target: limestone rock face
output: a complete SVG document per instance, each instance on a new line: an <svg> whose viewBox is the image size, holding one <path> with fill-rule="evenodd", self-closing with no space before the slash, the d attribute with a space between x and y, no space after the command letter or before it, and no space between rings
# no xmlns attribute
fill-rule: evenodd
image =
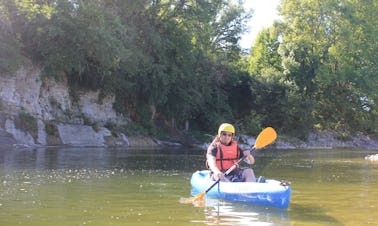
<svg viewBox="0 0 378 226"><path fill-rule="evenodd" d="M109 96L105 97L100 100L99 99L99 94L98 90L97 92L90 91L90 92L85 93L85 95L80 95L79 107L80 107L82 113L87 117L94 121L99 122L106 123L108 120L116 122L116 121L121 120L113 109L113 104L115 101L115 97L113 96Z"/></svg>
<svg viewBox="0 0 378 226"><path fill-rule="evenodd" d="M12 134L15 140L18 141L23 144L29 146L34 146L35 144L34 139L30 134L30 133L22 131L22 130L16 128L15 125L14 121L12 120L7 119L5 123L5 131L9 133L10 134Z"/></svg>
<svg viewBox="0 0 378 226"><path fill-rule="evenodd" d="M32 114L37 115L41 115L42 109L38 102L40 94L40 90L42 82L39 78L40 72L38 69L30 67L31 68L21 68L16 74L12 76L8 75L4 75L0 76L0 97L2 101L3 108L8 107L9 108L2 109L7 111L7 113L13 113L21 110L21 109Z"/></svg>
<svg viewBox="0 0 378 226"><path fill-rule="evenodd" d="M105 146L105 141L103 136L99 133L95 132L93 128L91 126L77 125L72 125L58 124L58 129L61 140L64 145L79 146Z"/></svg>
<svg viewBox="0 0 378 226"><path fill-rule="evenodd" d="M13 75L0 75L0 140L10 145L40 146L51 145L90 146L104 146L113 145L120 146L124 145L127 146L131 144L128 138L125 134L117 134L113 138L113 133L104 127L106 123L110 122L117 125L129 123L129 119L116 113L113 109L113 104L116 98L112 95L101 97L99 91L76 90L70 93L70 89L68 85L66 77L62 75L59 79L51 78L41 78L41 69L30 64L20 69ZM20 119L20 114L27 115L26 121Z"/></svg>
<svg viewBox="0 0 378 226"><path fill-rule="evenodd" d="M95 122L120 121L126 120L117 114L113 109L113 104L115 100L114 96L99 97L99 91L93 91L75 90L75 94L70 94L66 78L63 76L57 80L53 78L47 78L41 79L40 70L30 66L29 68L22 68L14 75L0 75L0 96L4 110L11 114L16 114L20 111L24 111L29 113L37 118L44 120L52 120L63 119L68 120L80 117L84 117ZM74 101L72 95L76 96Z"/></svg>

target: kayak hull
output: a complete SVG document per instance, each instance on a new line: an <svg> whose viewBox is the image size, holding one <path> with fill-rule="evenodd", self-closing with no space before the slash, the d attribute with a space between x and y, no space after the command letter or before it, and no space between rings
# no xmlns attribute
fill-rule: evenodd
<svg viewBox="0 0 378 226"><path fill-rule="evenodd" d="M270 179L267 179L265 183L249 182L220 182L210 190L207 192L206 197L234 201L239 201L257 205L274 207L279 208L287 208L290 202L291 190L290 186L284 185L279 181ZM205 191L216 182L210 178L210 170L204 170L193 173L191 179L191 195L195 196L200 193Z"/></svg>

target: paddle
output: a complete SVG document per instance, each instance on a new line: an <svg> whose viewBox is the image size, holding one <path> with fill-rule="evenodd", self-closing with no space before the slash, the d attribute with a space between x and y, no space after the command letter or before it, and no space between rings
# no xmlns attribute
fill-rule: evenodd
<svg viewBox="0 0 378 226"><path fill-rule="evenodd" d="M267 128L260 132L251 151L262 148L272 143L277 138L277 134L275 130L271 127L267 127ZM197 195L191 199L191 202L196 202L203 199L206 194L216 185L220 182L220 179L219 179L213 183L207 190ZM239 163L243 161L246 157L247 156L244 156L238 160L233 166L224 173L225 176L232 172L237 166Z"/></svg>

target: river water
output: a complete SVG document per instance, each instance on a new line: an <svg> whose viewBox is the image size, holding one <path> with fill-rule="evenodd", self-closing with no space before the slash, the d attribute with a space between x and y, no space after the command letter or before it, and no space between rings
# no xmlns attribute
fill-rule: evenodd
<svg viewBox="0 0 378 226"><path fill-rule="evenodd" d="M39 226L48 225L60 226L77 225L231 225L346 225L378 225L378 164L364 159L365 156L378 153L371 150L263 150L255 153L256 163L254 167L256 175L279 180L291 181L292 195L289 208L284 210L243 204L243 203L207 199L204 206L199 207L179 202L184 198L190 198L190 177L194 171L204 169L204 151L191 149L147 150L114 149L98 148L58 148L20 149L0 150L0 225L8 226L17 225Z"/></svg>

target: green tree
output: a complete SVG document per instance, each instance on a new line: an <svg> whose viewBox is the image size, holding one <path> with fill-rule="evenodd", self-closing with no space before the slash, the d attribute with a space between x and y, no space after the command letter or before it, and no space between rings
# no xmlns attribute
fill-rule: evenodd
<svg viewBox="0 0 378 226"><path fill-rule="evenodd" d="M122 23L133 35L124 40L124 44L133 56L120 59L120 67L115 73L116 81L114 86L117 94L117 108L122 112L127 112L134 120L147 125L156 121L160 121L173 127L177 126L183 128L184 122L191 121L193 126L201 129L216 124L225 117L231 118L231 112L226 90L224 77L228 77L227 66L222 64L235 59L234 56L239 56L240 49L236 48L240 36L233 37L245 28L244 20L248 17L242 9L240 4L236 6L224 0L212 1L153 1L151 5L149 1L127 1L121 2L113 1L110 6L119 17Z"/></svg>
<svg viewBox="0 0 378 226"><path fill-rule="evenodd" d="M327 115L321 115L322 118L333 118L331 125L340 129L347 130L363 131L371 133L376 133L376 106L377 100L375 91L377 87L377 46L373 44L377 34L377 17L375 10L377 3L373 1L347 1L339 9L338 14L334 18L335 23L333 29L336 34L328 41L332 44L328 50L329 58L322 66L322 72L318 82L322 87L317 96L318 100L317 111Z"/></svg>
<svg viewBox="0 0 378 226"><path fill-rule="evenodd" d="M21 65L25 60L21 53L21 49L22 43L17 37L17 30L13 29L12 22L11 18L13 11L8 8L9 4L5 1L1 1L0 4L0 72L6 74L10 74L16 71Z"/></svg>
<svg viewBox="0 0 378 226"><path fill-rule="evenodd" d="M278 53L278 49L280 45L279 37L282 36L277 28L280 25L277 23L272 26L264 29L260 31L251 49L250 54L248 58L248 63L249 67L248 70L251 75L259 76L264 74L264 70L274 70L278 72L283 72L282 66L281 57Z"/></svg>
<svg viewBox="0 0 378 226"><path fill-rule="evenodd" d="M376 34L376 16L373 12L375 7L373 2L355 1L314 1L310 0L304 1L289 0L283 2L281 13L284 17L286 27L284 31L283 41L279 50L281 55L285 73L289 81L294 82L295 86L292 90L302 97L300 102L305 105L307 110L299 118L303 120L300 124L311 126L316 124L323 128L329 128L341 130L349 130L353 128L358 128L357 124L365 125L374 118L374 110L366 110L375 108L375 102L371 84L376 84L376 76L370 76L372 71L376 71L376 63L376 47L369 43L374 43L374 34ZM361 131L373 130L365 128L359 127Z"/></svg>

